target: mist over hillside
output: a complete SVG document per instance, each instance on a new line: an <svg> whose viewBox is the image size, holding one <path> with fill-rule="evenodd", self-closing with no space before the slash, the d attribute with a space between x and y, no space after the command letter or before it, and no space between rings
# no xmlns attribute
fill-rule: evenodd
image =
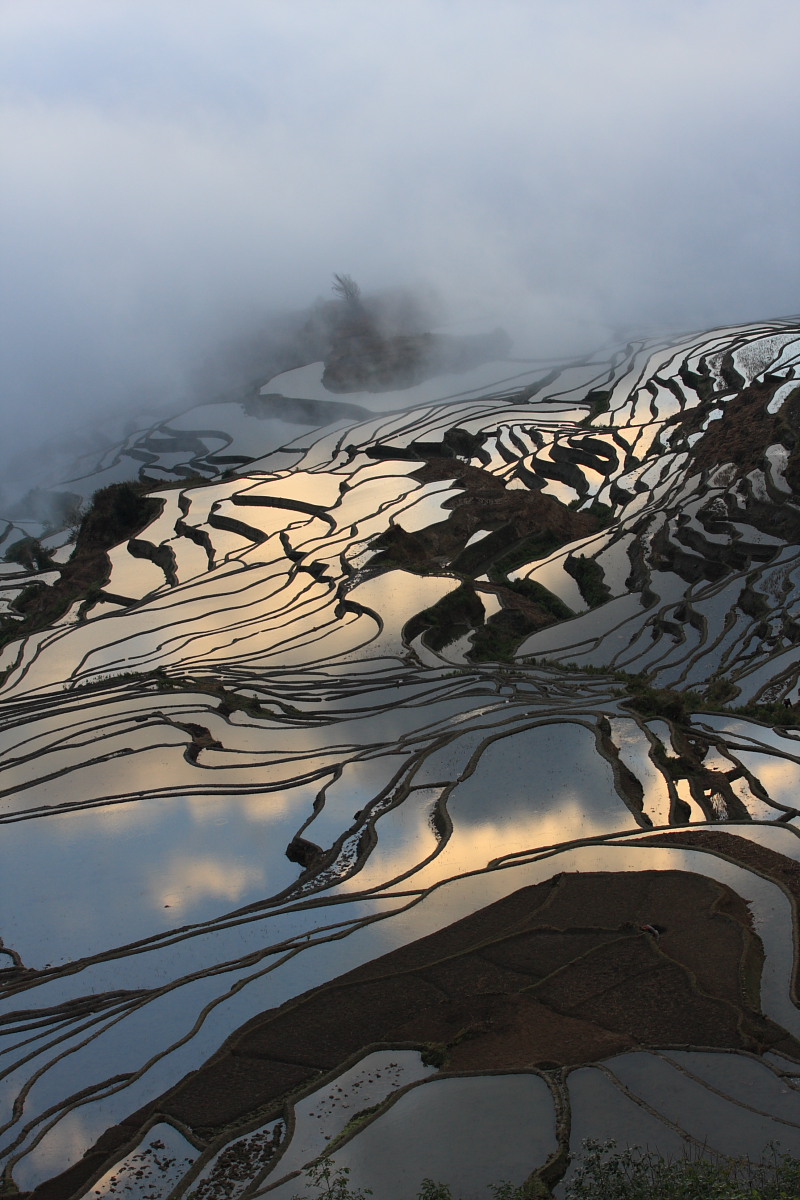
<svg viewBox="0 0 800 1200"><path fill-rule="evenodd" d="M279 371L239 401L211 399L85 460L75 523L54 533L43 518L3 529L0 581L0 807L2 1094L10 1118L0 1141L6 1188L36 1200L80 1200L91 1195L208 1200L231 1194L294 1196L320 1160L390 1200L415 1196L425 1176L477 1200L498 1180L559 1196L574 1177L584 1138L648 1145L667 1157L742 1153L767 1164L771 1141L800 1158L800 1029L792 910L800 895L797 727L800 720L800 325L771 320L676 337L639 338L556 364L518 361L502 336L429 339L378 321L352 280L327 314L329 357Z"/></svg>
<svg viewBox="0 0 800 1200"><path fill-rule="evenodd" d="M767 1169L774 1144L800 1161L800 1014L796 917L800 888L800 361L796 47L800 12L783 3L500 0L308 1L212 0L0 0L4 310L0 354L0 1193L32 1200L317 1200L326 1170L385 1200L437 1195L482 1200L504 1179L504 1200L569 1200L585 1138L649 1147L668 1159L744 1154Z"/></svg>
<svg viewBox="0 0 800 1200"><path fill-rule="evenodd" d="M3 473L20 474L20 459L47 440L57 445L118 412L121 422L169 413L239 385L241 358L224 349L243 339L273 341L273 322L327 298L331 274L349 271L369 294L398 284L440 296L446 324L507 331L520 356L561 358L623 336L696 329L790 314L798 310L797 168L791 155L797 96L792 52L800 18L783 3L672 2L666 10L625 0L493 5L418 0L375 8L362 0L298 5L236 0L223 13L212 3L78 0L0 4L4 183L1 199L5 304L0 361L4 418Z"/></svg>

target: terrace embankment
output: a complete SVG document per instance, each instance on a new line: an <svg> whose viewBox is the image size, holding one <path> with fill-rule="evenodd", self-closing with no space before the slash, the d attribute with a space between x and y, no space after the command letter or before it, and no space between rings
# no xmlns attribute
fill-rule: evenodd
<svg viewBox="0 0 800 1200"><path fill-rule="evenodd" d="M23 620L0 618L0 645L48 627L53 622L63 617L72 604L82 600L82 611L104 598L103 585L108 581L110 570L109 549L130 538L135 557L151 557L142 549L147 545L134 539L163 510L163 499L148 496L145 484L119 483L106 486L95 493L90 507L81 520L71 558L59 568L59 576L51 586L35 579L18 595L13 607ZM116 602L124 604L133 602L124 597L113 597Z"/></svg>
<svg viewBox="0 0 800 1200"><path fill-rule="evenodd" d="M557 547L588 536L603 526L603 512L577 511L543 492L511 489L490 472L448 457L429 457L412 476L425 484L453 480L461 492L444 503L447 517L413 533L394 523L372 543L376 551L369 569L387 570L398 567L421 573L451 570L464 581L462 588L446 597L438 606L417 615L404 630L408 642L423 632L428 645L436 651L467 632L476 631L470 656L473 660L510 660L517 645L532 632L574 615L558 598L543 587L526 580L511 582L507 576L514 568L543 557ZM488 574L489 581L479 585L479 591L494 593L501 608L484 622L485 610L475 591L474 580ZM469 544L478 532L484 536Z"/></svg>
<svg viewBox="0 0 800 1200"><path fill-rule="evenodd" d="M595 513L575 511L548 494L506 488L503 482L486 470L448 458L434 458L423 463L412 475L425 484L453 480L462 493L446 501L447 517L411 535L395 524L372 543L377 553L370 566L400 565L416 569L432 569L445 563L464 575L473 576L494 567L504 573L513 563L504 561L506 556L526 561L528 557L538 557L563 544L589 535L601 527L602 521ZM488 537L467 548L467 542L481 529L490 531Z"/></svg>
<svg viewBox="0 0 800 1200"><path fill-rule="evenodd" d="M775 443L783 443L791 452L791 471L787 471L787 479L791 473L793 481L800 481L800 387L786 400L777 413L770 414L768 407L775 393L788 382L784 376L767 374L762 380L755 380L748 386L743 387L726 400L725 421L711 423L692 449L692 461L698 468L709 469L726 462L733 462L742 473L761 465L767 448ZM684 423L689 429L691 425L691 413Z"/></svg>
<svg viewBox="0 0 800 1200"><path fill-rule="evenodd" d="M678 1045L762 1052L770 1048L800 1058L797 1041L758 1011L762 952L744 901L728 888L702 876L678 871L566 874L516 892L431 935L390 952L253 1019L239 1029L205 1065L106 1135L78 1164L33 1192L37 1200L65 1199L115 1159L157 1115L182 1123L199 1142L279 1116L285 1102L375 1046L417 1046L445 1071L547 1070L591 1062L628 1049ZM658 940L642 928L645 924L664 929Z"/></svg>

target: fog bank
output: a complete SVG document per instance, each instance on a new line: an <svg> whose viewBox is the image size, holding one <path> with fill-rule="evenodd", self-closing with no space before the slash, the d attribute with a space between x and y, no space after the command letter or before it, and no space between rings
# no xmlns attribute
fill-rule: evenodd
<svg viewBox="0 0 800 1200"><path fill-rule="evenodd" d="M632 329L691 328L791 313L799 308L796 139L798 10L773 0L755 7L736 0L510 2L411 0L380 6L355 0L216 4L194 0L4 3L0 7L4 187L0 193L6 297L1 354L4 422L12 457L45 436L61 437L110 410L131 416L183 407L204 390L222 390L239 376L232 347L277 338L277 317L329 297L332 273L349 271L367 292L402 283L438 300L443 328L506 327L522 353L550 357Z"/></svg>

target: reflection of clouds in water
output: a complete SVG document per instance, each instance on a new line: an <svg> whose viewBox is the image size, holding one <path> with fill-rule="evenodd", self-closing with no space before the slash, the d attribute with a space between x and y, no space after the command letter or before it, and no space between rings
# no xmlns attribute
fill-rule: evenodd
<svg viewBox="0 0 800 1200"><path fill-rule="evenodd" d="M800 765L785 759L778 759L767 755L738 750L734 755L747 769L751 771L762 784L771 798L780 803L793 807L800 807Z"/></svg>
<svg viewBox="0 0 800 1200"><path fill-rule="evenodd" d="M612 713L612 681L573 677L569 683L527 665L525 682L490 665L453 672L432 653L423 660L433 671L411 666L399 634L405 621L459 584L450 576L424 577L398 570L360 584L349 593L387 622L380 637L373 618L338 612L335 586L340 554L356 533L329 536L326 523L230 503L226 515L287 527L291 553L306 555L297 570L276 539L260 544L248 558L276 556L271 566L219 568L190 589L175 589L112 619L77 626L43 653L28 683L46 680L51 667L87 668L127 661L132 653L222 677L230 688L257 692L273 714L223 716L208 693L144 693L115 702L97 692L70 694L58 719L49 703L40 709L35 742L14 766L31 807L71 803L142 789L139 803L9 826L0 861L21 874L12 929L23 934L19 950L61 959L166 932L188 923L220 920L221 926L184 948L191 970L209 968L265 935L278 943L279 931L310 935L298 956L272 977L285 998L372 956L378 942L390 947L432 931L516 889L564 870L691 869L732 880L760 909L758 928L772 938L765 989L777 998L791 964L790 914L776 889L711 857L642 845L557 852L546 863L485 871L490 861L584 838L642 832L615 785L608 743L597 738L597 712ZM416 752L420 756L402 779L412 790L402 806L377 820L378 842L364 869L350 880L291 906L291 917L272 914L262 927L228 928L231 910L264 904L297 881L300 869L286 860L285 847L313 811L313 799L328 783L324 805L307 828L309 838L327 847L352 824L354 812L377 795ZM438 847L430 816L438 790L453 787L447 803L454 831L438 857L394 891L430 888L461 872L485 872L440 887L414 909L334 942L313 945L313 931L338 919L357 922L407 903L402 895L355 900L354 893L408 871ZM403 470L373 464L357 470L336 515L340 522L358 521L359 543L389 518L375 506L411 486ZM612 739L658 814L667 793L643 734L629 715L611 721ZM333 458L339 433L308 451L320 472L320 495L337 496L349 465ZM224 484L226 497L247 486L308 499L304 471L286 481L241 479ZM800 772L764 756L757 771L773 792L792 787ZM184 759L192 725L202 725L225 749L203 749L196 764ZM740 722L748 730L754 763L764 746L797 749L797 743ZM413 429L430 437L459 414L449 408ZM149 1007L113 1033L124 1041L137 1019L163 1030ZM187 987L169 1001L193 1019L197 1000ZM438 507L447 487L417 498L416 509ZM292 709L276 713L279 697L309 713L309 729ZM70 1087L95 1078L72 1060ZM89 735L107 760L90 766ZM239 534L220 534L214 545L239 545ZM199 492L189 522L207 515ZM196 1066L206 1046L199 1040L189 1056ZM158 716L159 710L185 725L182 732ZM119 979L117 962L103 965L108 978ZM149 788L172 791L172 798L148 796ZM71 773L47 780L52 764ZM633 625L645 619L634 596ZM218 985L207 976L202 1003ZM356 835L341 860L352 864ZM124 963L135 986L139 964ZM179 957L173 948L165 953L171 970ZM58 980L65 996L76 985ZM238 791L274 786L279 792ZM289 668L309 664L308 675Z"/></svg>
<svg viewBox="0 0 800 1200"><path fill-rule="evenodd" d="M110 945L152 936L180 921L199 921L218 915L221 901L225 906L258 900L285 888L295 880L299 869L285 858L285 847L313 808L314 785L283 792L244 795L190 796L149 799L7 825L0 840L0 877L15 880L15 904L4 915L3 935L29 965L60 962L105 950Z"/></svg>
<svg viewBox="0 0 800 1200"><path fill-rule="evenodd" d="M471 824L468 829L460 828L456 819L451 837L433 861L411 876L406 886L428 887L457 874L484 870L493 859L535 848L629 828L622 815L618 824L591 824L578 804L573 801L560 807L558 814L547 817L537 816L512 824L493 823ZM389 837L383 838L383 818L377 825L378 844L363 870L342 885L344 890L359 891L410 870L421 858L433 852L436 844L429 818L431 807L429 800L424 810L416 815L410 828L403 822L403 840L391 845ZM411 807L413 800L405 800L403 807Z"/></svg>
<svg viewBox="0 0 800 1200"><path fill-rule="evenodd" d="M273 791L262 794L254 794L241 797L203 795L187 797L185 802L189 817L196 825L227 825L236 822L240 812L247 820L263 824L269 824L293 811L297 812L299 820L305 819L305 807L313 804L316 788L298 788L287 791ZM229 830L224 836L229 836Z"/></svg>
<svg viewBox="0 0 800 1200"><path fill-rule="evenodd" d="M472 823L466 828L459 827L458 815L453 813L454 831L443 851L435 860L412 878L413 886L430 886L441 879L465 872L483 870L493 859L545 846L562 844L571 840L624 831L634 827L633 819L621 803L618 820L592 820L574 795L566 799L560 797L558 813L532 814L515 822Z"/></svg>
<svg viewBox="0 0 800 1200"><path fill-rule="evenodd" d="M483 748L471 774L453 788L446 804L454 831L435 860L412 877L414 886L427 886L459 872L483 869L491 859L530 848L639 828L615 788L611 766L596 754L593 732L582 725L564 723L534 727L500 735ZM365 868L347 885L354 890L366 885L367 877L375 883L378 873L386 880L414 866L409 844L430 853L434 848L430 819L432 801L438 790L425 790L426 807L414 802L415 791L402 805L404 812L389 813L377 822L378 844ZM468 734L432 756L415 775L415 782L452 782L467 770L469 759L489 732ZM362 768L355 767L356 779Z"/></svg>
<svg viewBox="0 0 800 1200"><path fill-rule="evenodd" d="M222 854L217 858L185 857L178 855L171 859L159 869L157 878L151 878L151 902L157 906L168 905L182 909L200 898L215 898L234 903L250 889L257 887L264 882L264 869L253 865L246 865Z"/></svg>
<svg viewBox="0 0 800 1200"><path fill-rule="evenodd" d="M80 1158L86 1146L98 1136L103 1127L102 1116L97 1113L90 1114L84 1109L72 1111L52 1129L37 1145L34 1153L15 1168L14 1177L16 1183L23 1190L36 1186L43 1176L62 1169L65 1162L74 1162Z"/></svg>
<svg viewBox="0 0 800 1200"><path fill-rule="evenodd" d="M435 801L441 794L441 788L421 788L412 790L401 804L382 816L376 824L377 843L359 872L339 885L341 890L356 892L383 885L387 881L415 868L418 864L435 850L437 843L431 821ZM412 886L416 885L418 875L410 881Z"/></svg>
<svg viewBox="0 0 800 1200"><path fill-rule="evenodd" d="M418 576L404 570L394 570L360 584L348 593L348 598L379 613L385 627L369 648L370 657L385 651L400 653L404 649L400 635L404 624L414 615L435 604L445 595L459 586L459 580L441 576Z"/></svg>
<svg viewBox="0 0 800 1200"><path fill-rule="evenodd" d="M57 775L19 793L18 807L38 807L55 809L59 806L72 804L84 806L93 801L103 802L110 798L134 796L137 803L148 798L156 788L174 789L176 793L197 784L196 768L184 759L184 750L189 741L188 735L179 734L181 741L176 745L140 749L134 754L126 754L109 762L86 763L75 762L67 775ZM35 762L30 773L38 769Z"/></svg>
<svg viewBox="0 0 800 1200"><path fill-rule="evenodd" d="M174 803L172 799L165 800L146 797L125 803L102 805L92 809L48 817L48 824L52 821L52 830L65 849L84 838L90 824L92 834L111 839L145 829L153 823L154 815L162 806Z"/></svg>
<svg viewBox="0 0 800 1200"><path fill-rule="evenodd" d="M556 821L563 807L565 815L571 805L581 810L591 825L600 814L620 814L612 827L626 827L634 822L614 788L613 774L608 763L597 755L593 732L579 724L563 722L520 731L497 739L484 749L472 775L454 789L449 804L454 823L482 824L491 819L504 826L521 819L526 822L543 814Z"/></svg>

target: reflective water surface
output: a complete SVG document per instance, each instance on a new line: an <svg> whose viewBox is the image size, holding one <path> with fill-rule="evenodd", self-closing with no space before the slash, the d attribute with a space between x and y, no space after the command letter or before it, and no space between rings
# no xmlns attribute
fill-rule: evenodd
<svg viewBox="0 0 800 1200"><path fill-rule="evenodd" d="M773 475L725 467L740 451L703 438L748 380L773 371L775 390L794 378L798 329L778 322L684 339L631 343L625 353L568 365L540 396L544 368L501 361L399 393L347 397L372 414L312 430L283 427L280 453L272 429L231 404L181 414L176 431L206 430L208 454L224 440L257 461L224 478L180 484L188 452L148 463L164 486L162 512L138 535L151 557L134 557L124 541L112 550L104 595L4 648L0 692L0 931L2 1156L15 1186L30 1190L76 1163L106 1130L183 1083L246 1021L559 873L681 871L712 879L745 899L765 957L755 982L763 1013L786 1033L785 1058L800 1033L794 977L792 865L798 860L800 734L777 725L785 699L797 702L798 559L785 457L772 452ZM754 1040L750 1050L663 1046L567 1065L453 1077L409 1046L374 1048L284 1089L282 1116L259 1104L218 1125L164 1120L96 1169L74 1194L205 1198L237 1154L247 1195L294 1195L303 1168L331 1142L358 1185L401 1198L428 1173L470 1197L504 1176L518 1183L568 1142L609 1135L677 1152L688 1143L757 1154L772 1137L799 1151L795 1088ZM328 402L317 363L264 383L262 392Z"/></svg>

